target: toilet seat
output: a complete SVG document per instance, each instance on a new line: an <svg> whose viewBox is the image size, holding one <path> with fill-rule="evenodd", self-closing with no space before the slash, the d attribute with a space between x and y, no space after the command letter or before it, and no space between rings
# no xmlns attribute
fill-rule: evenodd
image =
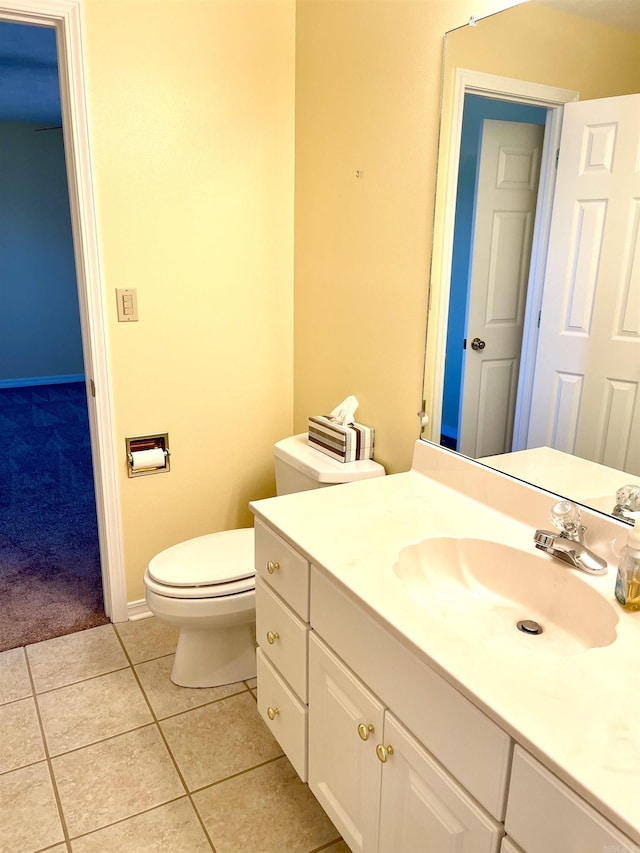
<svg viewBox="0 0 640 853"><path fill-rule="evenodd" d="M158 594L176 598L210 598L234 595L255 590L254 547L254 532L251 527L209 534L179 543L157 554L150 562L145 575L145 585Z"/></svg>

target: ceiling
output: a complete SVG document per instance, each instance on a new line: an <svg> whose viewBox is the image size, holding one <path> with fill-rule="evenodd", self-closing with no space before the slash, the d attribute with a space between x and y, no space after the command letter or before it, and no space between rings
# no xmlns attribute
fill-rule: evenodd
<svg viewBox="0 0 640 853"><path fill-rule="evenodd" d="M611 26L636 32L640 32L640 0L536 0L538 2L551 7L559 11L584 17Z"/></svg>
<svg viewBox="0 0 640 853"><path fill-rule="evenodd" d="M61 124L61 115L55 30L50 27L33 26L0 21L0 120L25 122L46 126L57 126Z"/></svg>
<svg viewBox="0 0 640 853"><path fill-rule="evenodd" d="M36 26L0 21L0 121L20 121L45 126L61 126L61 114L55 30L51 27ZM640 32L640 0L536 0L559 10L591 18L607 24Z"/></svg>

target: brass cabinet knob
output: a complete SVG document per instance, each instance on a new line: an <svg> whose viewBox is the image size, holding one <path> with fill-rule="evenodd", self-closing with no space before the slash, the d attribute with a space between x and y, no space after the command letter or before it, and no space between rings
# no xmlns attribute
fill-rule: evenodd
<svg viewBox="0 0 640 853"><path fill-rule="evenodd" d="M388 757L392 755L394 750L390 744L386 746L382 744L378 744L376 747L376 753L378 758L382 763L386 763Z"/></svg>
<svg viewBox="0 0 640 853"><path fill-rule="evenodd" d="M276 632L268 631L266 635L267 640L270 645L274 644L276 640L278 640L280 636L278 632Z"/></svg>
<svg viewBox="0 0 640 853"><path fill-rule="evenodd" d="M358 734L363 741L367 741L371 733L375 731L373 724L368 724L360 723L357 728Z"/></svg>
<svg viewBox="0 0 640 853"><path fill-rule="evenodd" d="M276 716L280 713L278 708L269 706L267 709L267 714L270 720L274 720Z"/></svg>
<svg viewBox="0 0 640 853"><path fill-rule="evenodd" d="M280 568L280 564L278 562L269 560L267 563L267 570L269 574L273 574Z"/></svg>

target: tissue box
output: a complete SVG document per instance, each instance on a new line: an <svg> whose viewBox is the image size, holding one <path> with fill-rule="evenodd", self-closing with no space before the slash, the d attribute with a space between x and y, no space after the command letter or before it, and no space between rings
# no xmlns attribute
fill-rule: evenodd
<svg viewBox="0 0 640 853"><path fill-rule="evenodd" d="M374 429L355 422L347 426L339 424L327 416L309 417L308 432L308 442L310 446L343 463L373 458L374 444Z"/></svg>

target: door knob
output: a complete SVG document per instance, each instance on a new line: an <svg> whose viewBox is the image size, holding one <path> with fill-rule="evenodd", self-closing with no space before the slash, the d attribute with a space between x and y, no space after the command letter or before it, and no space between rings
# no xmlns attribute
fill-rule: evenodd
<svg viewBox="0 0 640 853"><path fill-rule="evenodd" d="M477 337L472 340L471 344L471 348L476 351L479 351L484 349L486 345L485 341L481 340L481 339Z"/></svg>

